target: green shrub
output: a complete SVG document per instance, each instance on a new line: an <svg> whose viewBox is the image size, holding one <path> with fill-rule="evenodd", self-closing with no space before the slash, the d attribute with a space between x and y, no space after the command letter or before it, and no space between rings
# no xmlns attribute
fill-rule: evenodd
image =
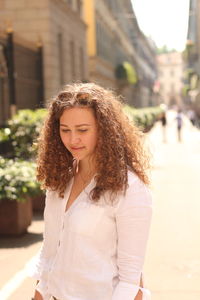
<svg viewBox="0 0 200 300"><path fill-rule="evenodd" d="M9 120L6 128L0 129L0 154L7 158L15 158L29 160L35 157L36 152L36 148L34 145L38 137L47 112L45 109L32 110L27 109L23 110L19 110L13 118ZM140 128L144 131L148 131L159 117L162 112L162 108L158 107L141 108L137 109L127 105L124 106L124 111L133 122Z"/></svg>
<svg viewBox="0 0 200 300"><path fill-rule="evenodd" d="M34 162L22 161L16 161L11 159L7 159L0 157L0 200L5 199L11 200L22 201L23 202L27 200L27 197L35 196L36 195L41 194L40 186L37 182L35 177L36 165Z"/></svg>
<svg viewBox="0 0 200 300"><path fill-rule="evenodd" d="M37 138L41 129L42 124L46 115L46 109L39 109L34 111L27 109L23 110L19 110L15 116L8 121L7 127L0 130L0 139L1 155L2 155L8 158L13 158L18 157L16 158L31 159L35 154L35 150L33 145Z"/></svg>
<svg viewBox="0 0 200 300"><path fill-rule="evenodd" d="M135 125L145 132L149 130L160 117L160 114L161 116L163 110L159 107L155 107L139 108L137 109L127 105L124 106L124 111L131 121L133 121Z"/></svg>

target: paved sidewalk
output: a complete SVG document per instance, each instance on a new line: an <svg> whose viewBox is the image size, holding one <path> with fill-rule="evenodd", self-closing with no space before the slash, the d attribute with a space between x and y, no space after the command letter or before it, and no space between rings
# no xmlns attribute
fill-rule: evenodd
<svg viewBox="0 0 200 300"><path fill-rule="evenodd" d="M177 143L176 131L173 112L168 113L167 143L162 143L162 129L159 122L148 135L148 139L154 156L154 168L152 176L152 189L154 197L154 211L150 237L145 265L145 271L146 285L152 292L152 300L200 300L200 294L200 191L200 177L199 173L200 167L200 132L192 128L186 118L183 133L183 143ZM0 300L26 300L30 299L33 293L35 281L29 278L25 278L25 274L23 270L26 263L37 251L41 245L43 226L43 222L41 217L36 217L29 229L29 233L22 238L12 239L0 239L0 286L6 294L6 283L10 294L5 297L0 297Z"/></svg>
<svg viewBox="0 0 200 300"><path fill-rule="evenodd" d="M154 211L147 256L145 265L146 283L151 290L153 300L200 300L200 188L200 131L193 129L187 119L184 120L183 135L183 143L177 143L176 125L173 121L175 116L173 112L168 113L167 143L162 143L162 129L160 124L158 123L149 135L149 139L154 157L155 167L153 173L153 180L152 189L154 197Z"/></svg>
<svg viewBox="0 0 200 300"><path fill-rule="evenodd" d="M35 281L31 278L27 278L27 273L25 269L26 263L36 254L39 249L41 245L42 240L43 224L43 219L42 215L34 215L34 217L31 225L28 229L28 233L20 237L14 238L0 238L0 299L3 300L26 300L31 299L32 294L33 296Z"/></svg>

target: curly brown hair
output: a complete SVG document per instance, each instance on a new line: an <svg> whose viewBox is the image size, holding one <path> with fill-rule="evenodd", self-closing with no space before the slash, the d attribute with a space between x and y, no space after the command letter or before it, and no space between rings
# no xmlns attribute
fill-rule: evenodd
<svg viewBox="0 0 200 300"><path fill-rule="evenodd" d="M147 174L149 165L149 158L143 146L143 134L128 118L122 110L123 106L118 96L111 90L105 89L94 83L74 83L76 84L66 85L64 89L52 100L49 106L47 119L44 124L42 132L39 139L38 158L37 177L43 184L43 188L57 191L60 197L64 197L64 192L66 187L73 175L73 156L66 148L61 140L59 132L59 120L64 110L73 107L89 107L93 109L98 126L98 140L96 148L96 173L95 178L96 184L94 188L91 192L91 197L93 201L97 201L104 192L109 191L114 195L121 191L126 191L128 184L128 168L132 170L146 185L150 182Z"/></svg>

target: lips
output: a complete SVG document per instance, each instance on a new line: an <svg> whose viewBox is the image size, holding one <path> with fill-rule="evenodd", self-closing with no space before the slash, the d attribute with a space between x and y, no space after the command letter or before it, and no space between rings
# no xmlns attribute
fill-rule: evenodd
<svg viewBox="0 0 200 300"><path fill-rule="evenodd" d="M71 150L75 151L84 149L84 147L71 147Z"/></svg>

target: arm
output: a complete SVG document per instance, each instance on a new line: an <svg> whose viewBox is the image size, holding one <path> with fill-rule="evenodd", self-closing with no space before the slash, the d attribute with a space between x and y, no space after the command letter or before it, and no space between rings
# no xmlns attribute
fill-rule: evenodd
<svg viewBox="0 0 200 300"><path fill-rule="evenodd" d="M37 284L41 278L42 272L48 268L49 259L51 255L51 250L52 246L51 241L52 243L51 236L51 230L49 227L49 217L48 217L50 209L49 208L49 201L52 196L52 192L48 191L46 193L45 205L44 214L44 223L43 240L42 244L38 252L37 253L26 266L27 270L28 276L34 278L38 281Z"/></svg>
<svg viewBox="0 0 200 300"><path fill-rule="evenodd" d="M146 297L148 295L148 291L140 287L140 283L146 249L151 221L152 210L151 205L152 207L151 197L150 193L146 186L137 178L128 188L125 196L121 200L116 212L116 219L118 238L117 261L119 272L119 282L114 291L112 298L112 300L134 300L132 299L138 300L142 299L142 293L146 293Z"/></svg>
<svg viewBox="0 0 200 300"><path fill-rule="evenodd" d="M38 252L26 266L27 270L27 275L36 279L37 280L35 289L34 296L31 300L43 300L43 298L41 294L37 289L37 287L41 279L42 273L47 269L49 258L49 250L47 228L46 223L47 205L47 197L49 196L49 192L46 193L46 198L44 214L44 224L45 222L43 237L43 242L41 247L39 251Z"/></svg>

